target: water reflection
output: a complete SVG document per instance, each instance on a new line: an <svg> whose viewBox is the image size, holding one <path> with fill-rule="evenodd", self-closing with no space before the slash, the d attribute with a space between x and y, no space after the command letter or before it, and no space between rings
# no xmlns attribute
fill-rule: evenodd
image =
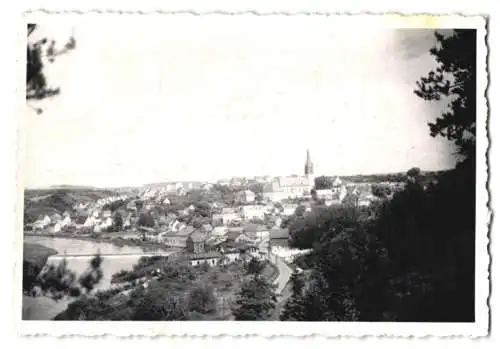
<svg viewBox="0 0 500 349"><path fill-rule="evenodd" d="M158 253L167 254L156 248L143 249L137 246L116 246L109 243L60 238L55 238L36 236L24 236L24 242L34 243L42 245L55 250L57 254L50 257L46 263L53 263L58 264L63 258L67 259L69 269L75 272L78 276L88 268L90 261L95 254L100 253L103 257L102 270L103 268L103 277L96 289L106 289L110 287L112 275L124 269L132 269L142 255L154 254ZM66 308L69 302L64 300L57 302L45 297L29 297L23 296L23 319L28 320L49 320Z"/></svg>

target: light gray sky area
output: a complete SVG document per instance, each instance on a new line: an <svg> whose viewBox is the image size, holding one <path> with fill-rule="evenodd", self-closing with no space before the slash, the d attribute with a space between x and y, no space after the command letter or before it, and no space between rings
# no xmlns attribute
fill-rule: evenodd
<svg viewBox="0 0 500 349"><path fill-rule="evenodd" d="M47 66L47 80L62 89L59 96L34 104L45 109L40 116L27 107L24 116L24 177L27 188L62 184L106 186L134 185L173 180L212 180L234 176L302 174L307 147L311 152L316 174L338 175L380 173L404 171L416 165L426 171L454 167L453 147L443 139L430 137L427 123L440 115L443 106L419 99L413 92L416 81L437 64L428 52L434 43L433 30L407 29L402 30L338 26L333 18L298 21L286 16L281 19L262 17L246 20L231 15L215 20L209 16L172 17L168 20L145 20L132 23L122 20L114 22L95 20L41 25L36 35L54 37L62 46L71 34L76 38L76 49Z"/></svg>

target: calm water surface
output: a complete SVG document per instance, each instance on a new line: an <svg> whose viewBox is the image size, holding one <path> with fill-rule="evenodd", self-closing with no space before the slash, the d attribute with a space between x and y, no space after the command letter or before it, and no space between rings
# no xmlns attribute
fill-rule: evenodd
<svg viewBox="0 0 500 349"><path fill-rule="evenodd" d="M47 263L51 263L58 264L64 256L68 263L68 268L74 271L78 276L88 268L89 262L95 254L100 253L103 257L102 269L103 269L103 278L96 288L101 290L109 288L112 275L124 269L132 269L142 255L159 254L167 255L168 253L162 252L156 249L150 249L146 250L137 246L127 246L119 247L109 243L60 238L56 238L37 236L25 236L23 241L38 244L57 250L57 255L50 256ZM31 297L23 296L23 319L28 320L49 320L65 309L70 301L64 300L56 302L46 297Z"/></svg>

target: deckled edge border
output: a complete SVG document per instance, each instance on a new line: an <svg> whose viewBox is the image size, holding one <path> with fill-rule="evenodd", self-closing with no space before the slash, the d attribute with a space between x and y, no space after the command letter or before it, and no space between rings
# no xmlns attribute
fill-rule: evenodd
<svg viewBox="0 0 500 349"><path fill-rule="evenodd" d="M491 178L490 162L491 136L489 131L490 119L490 105L488 96L490 87L489 59L490 55L489 44L489 16L481 13L473 14L464 14L460 12L436 13L425 12L413 13L407 13L395 11L387 12L340 12L318 11L282 11L260 12L255 10L235 11L223 11L217 10L211 11L177 10L168 11L154 10L145 11L137 10L112 10L108 9L102 10L98 9L80 10L57 10L34 9L25 11L24 15L40 13L51 15L72 14L107 14L130 15L146 15L150 14L165 15L191 15L195 16L216 15L244 15L267 16L324 16L328 17L339 16L355 16L359 15L370 16L392 16L411 17L426 16L469 17L480 17L484 20L485 30L484 40L486 52L485 57L486 86L476 88L484 88L484 101L486 108L486 138L487 142L485 151L486 173L486 181L485 185L487 193L486 198L487 218L486 222L487 230L486 251L488 255L487 271L488 275L488 294L486 299L488 311L488 326L486 335L463 335L459 334L443 335L404 335L384 334L344 335L340 334L329 336L318 333L313 333L306 335L293 335L287 334L265 335L257 333L237 334L233 335L227 333L196 335L186 333L182 334L124 335L119 335L111 333L93 334L67 334L39 333L21 334L27 338L34 338L46 336L63 339L74 338L109 338L113 337L123 339L150 339L169 338L173 339L186 338L194 339L199 338L223 338L228 337L237 339L244 338L264 338L268 339L289 338L305 339L322 338L330 339L347 338L365 339L370 338L400 338L411 339L416 338L420 339L441 338L464 338L479 339L490 335L491 327L491 310L490 303L492 286L491 269L491 231L494 215L491 204L490 178ZM484 185L476 183L477 187ZM478 148L478 152L483 151ZM18 129L18 138L20 130Z"/></svg>

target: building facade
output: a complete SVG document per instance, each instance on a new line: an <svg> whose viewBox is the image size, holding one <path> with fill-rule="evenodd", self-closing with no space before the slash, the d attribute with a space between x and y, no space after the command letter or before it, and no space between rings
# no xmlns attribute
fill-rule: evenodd
<svg viewBox="0 0 500 349"><path fill-rule="evenodd" d="M280 177L265 185L263 189L263 196L264 200L276 202L290 198L298 198L310 196L311 191L314 187L314 169L309 150L307 150L306 161L304 167L304 176L294 176Z"/></svg>

